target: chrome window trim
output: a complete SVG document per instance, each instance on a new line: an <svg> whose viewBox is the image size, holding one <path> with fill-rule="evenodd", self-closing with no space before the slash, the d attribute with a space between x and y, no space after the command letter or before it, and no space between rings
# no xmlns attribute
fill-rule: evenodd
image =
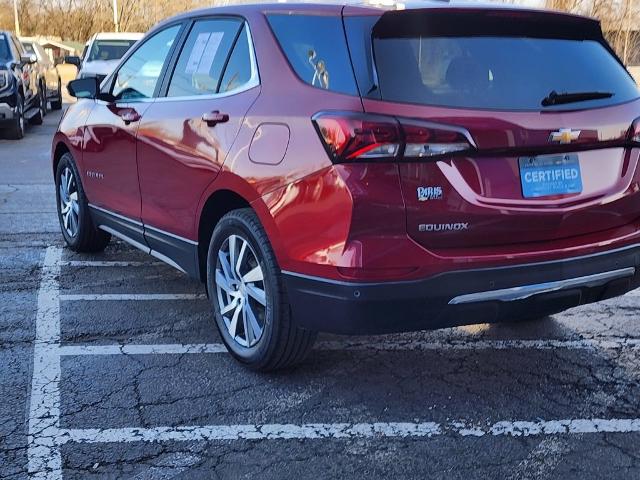
<svg viewBox="0 0 640 480"><path fill-rule="evenodd" d="M157 97L151 100L159 102L186 101L195 100L203 100L223 98L244 92L254 88L260 85L260 79L251 30L248 21L244 19L242 28L246 28L251 67L251 75L249 80L244 84L232 90L220 93L199 95L179 96L169 97L165 92L165 96ZM168 88L171 82L169 80ZM222 72L223 77L225 72Z"/></svg>

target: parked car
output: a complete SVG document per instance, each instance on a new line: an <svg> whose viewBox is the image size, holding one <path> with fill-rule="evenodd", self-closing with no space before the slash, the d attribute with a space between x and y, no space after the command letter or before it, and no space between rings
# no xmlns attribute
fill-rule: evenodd
<svg viewBox="0 0 640 480"><path fill-rule="evenodd" d="M94 78L72 81L68 90L80 100L67 111L53 140L52 155L62 236L72 250L86 252L103 250L113 235L205 282L221 338L236 360L262 371L288 366L304 359L318 332L373 334L542 317L578 305L618 296L640 286L640 91L603 37L597 20L527 8L432 5L402 10L343 5L284 4L234 6L195 11L164 21L148 33L100 86Z"/></svg>
<svg viewBox="0 0 640 480"><path fill-rule="evenodd" d="M33 64L33 69L37 74L38 84L42 97L43 95L44 112L46 115L46 103L50 102L52 110L60 110L62 107L62 83L60 75L56 66L53 61L49 58L44 49L39 43L29 39L21 39L21 42L27 54L36 56L36 63Z"/></svg>
<svg viewBox="0 0 640 480"><path fill-rule="evenodd" d="M42 124L46 108L41 101L42 95L39 89L37 74L34 65L37 61L36 56L27 54L22 45L12 33L7 31L0 31L0 129L6 130L8 136L13 139L19 139L24 136L26 119L34 124Z"/></svg>
<svg viewBox="0 0 640 480"><path fill-rule="evenodd" d="M127 52L143 35L142 33L122 33L102 32L94 35L86 44L83 51L82 57L69 56L65 58L66 63L73 63L79 68L78 78L96 77L100 82L109 75L118 64L120 60Z"/></svg>

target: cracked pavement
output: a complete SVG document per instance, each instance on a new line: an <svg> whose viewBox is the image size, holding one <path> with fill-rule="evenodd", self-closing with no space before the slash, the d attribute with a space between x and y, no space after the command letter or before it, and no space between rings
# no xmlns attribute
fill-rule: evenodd
<svg viewBox="0 0 640 480"><path fill-rule="evenodd" d="M298 369L267 375L246 371L224 354L198 346L220 344L206 300L137 300L59 301L60 349L78 347L195 345L192 350L176 348L177 353L147 353L131 348L116 347L117 354L85 354L73 349L45 361L60 362L60 378L52 380L59 389L60 473L64 479L336 478L640 478L640 432L521 433L516 422L544 423L557 420L640 419L640 296L631 296L583 307L537 322L471 327L379 337L349 338L322 336L319 347ZM49 161L50 139L60 115L51 113L42 127L31 127L22 142L0 141L0 409L0 479L28 479L28 442L38 299L46 247L64 248L58 230ZM103 254L88 257L63 250L60 272L54 279L60 294L203 294L203 286L119 242L113 242ZM118 439L117 432L195 431L181 440L137 441L136 433ZM260 432L263 437L223 439L198 433L205 426L215 433L217 426ZM420 436L391 433L392 428L413 428L414 422L438 433ZM338 433L320 438L290 433L313 425L317 430ZM135 262L128 266L96 266L67 263L94 261ZM102 442L77 441L94 430L114 439ZM495 425L506 425L521 434L494 434ZM56 443L55 435L36 431L40 442ZM42 478L55 478L51 470Z"/></svg>

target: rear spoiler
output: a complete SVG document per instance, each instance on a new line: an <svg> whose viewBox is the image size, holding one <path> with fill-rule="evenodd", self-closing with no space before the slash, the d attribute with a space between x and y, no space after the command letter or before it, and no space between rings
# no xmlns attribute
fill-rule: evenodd
<svg viewBox="0 0 640 480"><path fill-rule="evenodd" d="M495 8L433 8L394 10L386 11L374 25L372 33L373 38L399 38L421 36L437 37L460 36L501 36L604 41L603 35L599 21L586 17L555 12L535 10Z"/></svg>

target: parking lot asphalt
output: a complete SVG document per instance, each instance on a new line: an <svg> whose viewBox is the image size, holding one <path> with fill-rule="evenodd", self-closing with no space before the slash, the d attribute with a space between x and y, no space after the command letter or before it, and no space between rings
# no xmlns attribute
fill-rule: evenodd
<svg viewBox="0 0 640 480"><path fill-rule="evenodd" d="M379 337L322 337L309 359L296 369L269 375L248 372L224 353L203 288L176 271L116 241L102 255L78 255L64 248L57 224L49 155L50 141L60 114L49 114L43 127L31 127L22 141L0 140L0 479L44 478L65 479L335 478L340 479L383 478L536 478L640 478L640 293L570 311L538 322L471 327Z"/></svg>

